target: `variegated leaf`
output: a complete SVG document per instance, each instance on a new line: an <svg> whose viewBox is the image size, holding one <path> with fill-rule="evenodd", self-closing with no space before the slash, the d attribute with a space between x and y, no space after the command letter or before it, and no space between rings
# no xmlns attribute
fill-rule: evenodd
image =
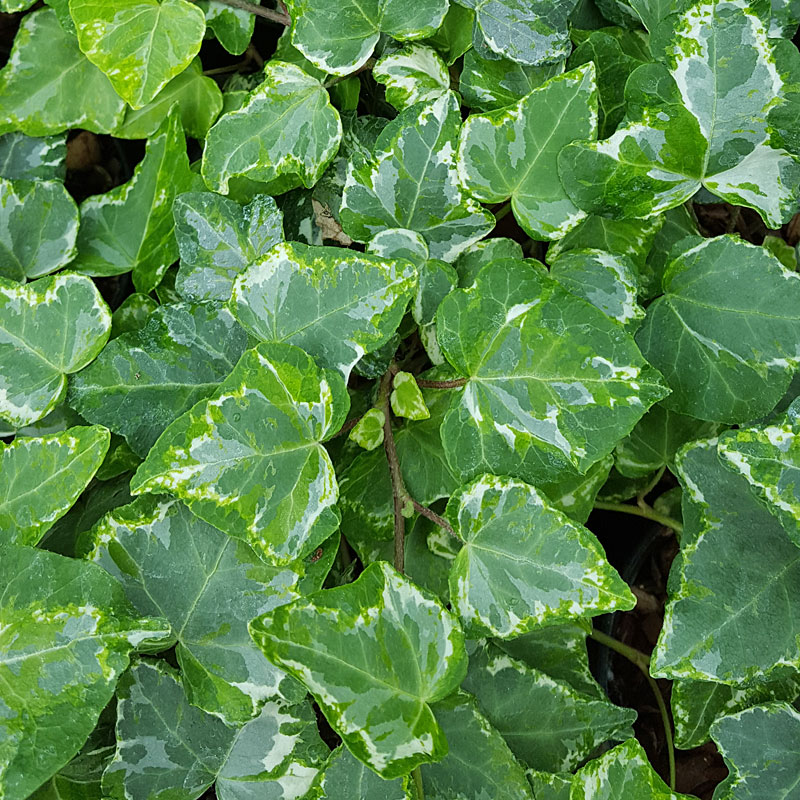
<svg viewBox="0 0 800 800"><path fill-rule="evenodd" d="M66 134L33 138L17 131L0 136L0 176L10 180L63 181L66 175Z"/></svg>
<svg viewBox="0 0 800 800"><path fill-rule="evenodd" d="M378 796L383 800L413 800L408 777L398 778L389 782L377 775L362 762L355 758L344 746L340 746L331 756L325 769L321 784L325 800L372 800Z"/></svg>
<svg viewBox="0 0 800 800"><path fill-rule="evenodd" d="M410 44L400 50L388 53L379 59L371 71L375 80L386 86L386 100L399 111L419 102L432 102L450 89L450 75L444 62L433 48L420 44Z"/></svg>

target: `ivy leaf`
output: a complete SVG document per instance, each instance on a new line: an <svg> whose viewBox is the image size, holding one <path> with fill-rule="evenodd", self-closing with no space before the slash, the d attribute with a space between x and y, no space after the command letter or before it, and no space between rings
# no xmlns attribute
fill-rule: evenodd
<svg viewBox="0 0 800 800"><path fill-rule="evenodd" d="M255 15L244 10L213 0L199 0L198 5L204 12L207 29L211 31L225 50L234 55L240 55L246 50L252 38L255 27ZM260 4L260 0L255 0L256 5Z"/></svg>
<svg viewBox="0 0 800 800"><path fill-rule="evenodd" d="M117 94L106 76L83 56L74 37L62 28L55 11L47 8L24 15L9 60L0 73L0 104L3 108L3 119L0 130L17 129L30 136L46 136L74 128L80 128L98 133L109 133L119 125L124 115L125 103ZM81 89L81 102L75 102L75 86Z"/></svg>
<svg viewBox="0 0 800 800"><path fill-rule="evenodd" d="M247 347L248 337L227 309L208 304L181 304L160 307L150 315L142 329L123 334L110 342L93 362L71 379L68 395L68 403L88 421L105 425L115 433L123 435L135 453L144 458L163 431L178 417L199 401L209 396L230 373Z"/></svg>
<svg viewBox="0 0 800 800"><path fill-rule="evenodd" d="M384 128L377 140L372 160L351 160L343 195L340 216L343 231L357 241L367 242L385 228L404 228L420 233L428 243L430 257L450 261L461 251L487 234L493 226L493 217L460 189L454 155L461 118L458 101L451 91L429 104L419 104L406 109Z"/></svg>
<svg viewBox="0 0 800 800"><path fill-rule="evenodd" d="M455 618L439 602L417 588L384 561L369 564L354 583L310 595L255 619L249 629L269 659L302 681L315 698L329 722L353 754L386 779L398 778L424 762L439 760L447 753L447 742L429 704L445 698L457 688L463 678L467 660L461 631Z"/></svg>
<svg viewBox="0 0 800 800"><path fill-rule="evenodd" d="M393 413L399 417L403 417L413 420L422 420L430 418L430 412L426 405L421 391L414 377L411 373L400 371L394 376L393 387L390 397L390 402Z"/></svg>
<svg viewBox="0 0 800 800"><path fill-rule="evenodd" d="M471 648L468 675L462 687L477 697L479 706L491 724L500 732L515 755L533 769L555 772L572 770L607 739L631 736L631 726L636 717L635 711L618 707L606 700L582 694L566 684L505 654L494 645L477 643Z"/></svg>
<svg viewBox="0 0 800 800"><path fill-rule="evenodd" d="M172 205L176 196L192 188L196 178L189 168L185 139L178 114L173 111L156 134L148 142L144 159L138 164L130 181L107 193L88 198L80 206L81 223L78 235L78 255L73 267L79 272L93 276L111 276L133 271L133 281L137 291L147 294L158 285L167 269L178 258L178 249L175 241Z"/></svg>
<svg viewBox="0 0 800 800"><path fill-rule="evenodd" d="M556 172L556 158L563 147L576 139L594 139L597 133L597 94L594 65L590 63L570 72L552 78L511 107L487 114L469 116L461 131L458 154L459 174L467 190L475 197L483 202L498 203L510 198L514 216L526 232L536 240L560 239L586 215L568 197Z"/></svg>
<svg viewBox="0 0 800 800"><path fill-rule="evenodd" d="M109 445L109 433L104 427L73 427L64 432L40 437L18 437L9 445L0 445L0 529L7 531L3 540L17 544L36 545L55 522L66 514L90 481L101 464Z"/></svg>
<svg viewBox="0 0 800 800"><path fill-rule="evenodd" d="M664 275L664 295L649 306L646 319L636 338L647 360L662 372L673 393L663 402L668 409L711 421L739 423L770 412L784 393L800 360L800 281L767 252L731 236L708 239L677 256Z"/></svg>
<svg viewBox="0 0 800 800"><path fill-rule="evenodd" d="M501 797L505 800L533 800L530 786L523 768L516 759L501 735L481 713L475 700L465 692L459 692L433 705L434 714L447 739L449 751L441 762L423 765L420 769L426 800L448 800L456 797L477 799L482 796Z"/></svg>
<svg viewBox="0 0 800 800"><path fill-rule="evenodd" d="M58 405L63 398L67 383L66 375L76 372L92 361L103 347L110 333L111 313L94 284L86 277L69 273L62 273L22 285L0 278L0 418L18 428L41 419Z"/></svg>
<svg viewBox="0 0 800 800"><path fill-rule="evenodd" d="M264 81L250 94L242 108L224 114L208 133L202 164L202 175L209 188L222 194L250 195L254 193L279 194L300 186L310 188L317 182L336 153L342 136L342 127L338 112L331 106L328 94L321 82L295 65L277 61L268 63L264 69Z"/></svg>
<svg viewBox="0 0 800 800"><path fill-rule="evenodd" d="M800 714L787 704L772 704L753 708L718 720L712 727L712 735L724 758L730 774L716 789L715 794L720 800L766 800L779 797L790 798L797 786L800 769L800 755L797 748L797 742L800 735Z"/></svg>
<svg viewBox="0 0 800 800"><path fill-rule="evenodd" d="M150 102L169 81L185 69L199 52L205 30L205 18L200 8L186 0L117 0L111 5L93 0L69 0L70 13L75 24L80 48L89 60L107 75L118 94L134 109L140 109Z"/></svg>
<svg viewBox="0 0 800 800"><path fill-rule="evenodd" d="M291 42L312 63L327 73L338 75L346 75L362 67L370 56L382 32L399 41L417 40L432 35L441 25L448 7L448 0L420 0L411 6L401 0L322 0L288 0L288 10L293 21Z"/></svg>
<svg viewBox="0 0 800 800"><path fill-rule="evenodd" d="M562 512L571 519L583 525L587 522L592 511L598 494L606 483L610 472L614 464L614 458L610 454L596 462L583 474L568 475L557 481L550 483L541 483L538 488L554 508Z"/></svg>
<svg viewBox="0 0 800 800"><path fill-rule="evenodd" d="M433 48L418 44L410 44L400 50L388 53L380 58L373 67L372 74L376 81L386 86L386 101L400 111L419 102L431 102L446 93L450 87L450 75L444 62Z"/></svg>
<svg viewBox="0 0 800 800"><path fill-rule="evenodd" d="M283 568L266 565L249 546L220 532L200 520L178 501L146 496L108 514L93 528L88 556L121 582L133 606L142 614L167 618L177 641L176 654L190 702L230 723L243 723L255 715L265 700L281 696L293 703L302 700L304 692L283 673L267 661L253 643L247 631L247 623L256 616L295 599L299 574L290 567Z"/></svg>
<svg viewBox="0 0 800 800"><path fill-rule="evenodd" d="M0 276L23 282L28 278L34 279L55 271L71 262L76 252L75 244L78 232L78 209L63 184L53 181L11 181L0 178Z"/></svg>
<svg viewBox="0 0 800 800"><path fill-rule="evenodd" d="M398 778L389 782L380 777L350 753L345 747L340 746L331 756L325 770L321 784L323 796L327 800L372 800L378 796L383 800L413 800L410 790L408 777Z"/></svg>
<svg viewBox="0 0 800 800"><path fill-rule="evenodd" d="M346 380L354 366L364 354L378 349L390 339L399 325L416 285L416 270L411 263L345 251L340 248L315 248L299 244L283 243L275 246L262 258L238 277L234 283L230 306L239 322L256 337L264 341L287 342L301 347L323 367L340 371Z"/></svg>
<svg viewBox="0 0 800 800"><path fill-rule="evenodd" d="M454 265L458 275L458 287L463 288L469 288L474 282L482 268L493 261L503 259L513 259L522 260L524 257L521 245L517 242L511 239L499 237L493 237L476 243L463 251L458 258Z"/></svg>
<svg viewBox="0 0 800 800"><path fill-rule="evenodd" d="M676 471L682 483L684 527L680 555L673 568L664 625L652 659L653 676L714 681L731 685L764 678L777 665L800 667L800 631L795 620L800 619L800 606L794 588L800 578L800 552L779 523L752 493L746 480L728 470L718 457L716 440L708 440L691 445L676 456ZM764 626L764 615L769 615L771 626ZM735 560L729 558L731 552L738 554Z"/></svg>
<svg viewBox="0 0 800 800"><path fill-rule="evenodd" d="M47 136L39 138L31 137L17 131L0 136L0 176L10 180L63 181L66 175L66 135Z"/></svg>
<svg viewBox="0 0 800 800"><path fill-rule="evenodd" d="M453 608L470 631L509 639L539 627L557 624L577 618L587 618L615 610L630 610L635 604L635 599L614 569L608 563L600 545L591 533L548 505L537 489L520 482L486 475L459 490L449 501L446 516L464 544L450 571L450 594Z"/></svg>
<svg viewBox="0 0 800 800"><path fill-rule="evenodd" d="M451 66L472 47L472 37L474 18L474 12L456 3L451 2L442 22L437 31L424 42L433 47L442 57L447 65Z"/></svg>
<svg viewBox="0 0 800 800"><path fill-rule="evenodd" d="M100 713L112 698L117 680L127 667L131 650L147 642L154 644L170 637L164 620L139 618L127 602L120 586L97 566L41 550L4 543L0 545L0 584L3 588L0 615L0 674L4 686L3 699L4 712L0 722L0 783L8 800L23 800L76 754L94 727Z"/></svg>
<svg viewBox="0 0 800 800"><path fill-rule="evenodd" d="M383 444L385 433L384 429L385 419L385 414L382 410L375 408L371 408L364 414L353 428L348 437L365 450L371 451Z"/></svg>
<svg viewBox="0 0 800 800"><path fill-rule="evenodd" d="M187 299L197 301L215 300L226 301L230 298L234 279L250 265L267 253L273 245L283 240L282 215L273 199L267 195L259 195L244 208L234 201L210 192L190 192L178 196L173 206L175 222L175 234L180 254L181 263L176 280L176 290Z"/></svg>
<svg viewBox="0 0 800 800"><path fill-rule="evenodd" d="M475 10L477 28L484 44L494 53L524 64L536 65L558 61L566 57L571 49L567 25L568 18L576 4L576 0L562 2L514 0L457 0L463 5Z"/></svg>
<svg viewBox="0 0 800 800"><path fill-rule="evenodd" d="M307 353L291 345L269 343L245 352L231 374L212 396L179 417L165 430L131 480L133 494L168 492L185 501L195 514L231 536L243 539L268 561L285 564L320 544L338 525L338 517L332 507L339 496L333 466L320 442L341 428L349 406L344 382L338 373L319 369Z"/></svg>
<svg viewBox="0 0 800 800"><path fill-rule="evenodd" d="M143 328L152 313L159 308L159 304L148 295L134 292L127 297L123 302L112 314L111 340L123 334Z"/></svg>
<svg viewBox="0 0 800 800"><path fill-rule="evenodd" d="M666 394L658 376L642 358L631 337L599 310L564 290L533 263L508 259L493 262L482 270L471 288L451 292L437 311L437 332L442 351L459 374L469 377L465 387L453 393L450 409L442 425L441 437L451 466L467 480L484 472L514 476L530 482L550 482L587 469L610 452L620 437L628 432L649 407Z"/></svg>
<svg viewBox="0 0 800 800"><path fill-rule="evenodd" d="M703 0L673 19L674 33L664 52L664 63L645 64L633 71L625 87L626 123L604 142L569 144L559 156L559 171L569 196L582 209L614 216L648 217L686 201L702 187L731 204L753 208L761 214L769 228L778 228L793 215L800 178L800 162L772 141L773 133L766 119L770 109L781 104L783 81L775 66L775 57L764 27L752 9L734 0Z"/></svg>

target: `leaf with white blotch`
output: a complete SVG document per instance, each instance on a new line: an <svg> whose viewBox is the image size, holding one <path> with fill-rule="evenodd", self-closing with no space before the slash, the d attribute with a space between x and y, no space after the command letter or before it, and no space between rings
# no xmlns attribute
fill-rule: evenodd
<svg viewBox="0 0 800 800"><path fill-rule="evenodd" d="M599 757L590 761L573 776L570 800L663 800L696 800L693 796L675 792L668 787L651 766L644 750L637 740L631 738Z"/></svg>
<svg viewBox="0 0 800 800"><path fill-rule="evenodd" d="M473 244L460 254L454 265L457 272L459 288L467 288L471 286L482 268L493 261L508 258L522 260L524 257L521 245L514 240L500 237L493 237Z"/></svg>
<svg viewBox="0 0 800 800"><path fill-rule="evenodd" d="M514 104L551 78L564 72L564 61L538 66L529 66L505 58L489 59L483 58L473 47L464 56L464 63L459 79L459 88L465 104L476 111L481 112L493 111Z"/></svg>
<svg viewBox="0 0 800 800"><path fill-rule="evenodd" d="M390 402L393 413L399 417L403 417L413 420L422 420L430 418L430 412L426 405L421 391L414 377L411 373L400 371L395 375L392 383L393 387L390 397Z"/></svg>
<svg viewBox="0 0 800 800"><path fill-rule="evenodd" d="M292 43L308 60L327 73L345 75L355 71L365 64L379 40L381 32L399 41L418 40L434 34L441 24L448 8L448 0L417 0L412 6L402 0L288 0L288 10L293 21L291 39Z"/></svg>
<svg viewBox="0 0 800 800"><path fill-rule="evenodd" d="M568 475L557 481L550 483L540 483L538 488L554 508L561 511L573 520L581 524L585 524L593 510L595 499L607 480L614 463L614 458L610 454L594 463L584 474Z"/></svg>
<svg viewBox="0 0 800 800"><path fill-rule="evenodd" d="M354 158L350 164L343 196L340 217L344 231L355 240L367 242L385 228L406 228L420 233L427 242L431 257L450 261L464 249L484 236L493 228L493 216L462 191L455 165L455 150L461 119L458 100L452 92L448 92L431 103L421 103L406 109L384 128L377 140L372 160Z"/></svg>
<svg viewBox="0 0 800 800"><path fill-rule="evenodd" d="M107 75L118 94L134 109L140 109L150 102L169 81L185 69L199 52L205 31L205 19L201 9L187 0L116 0L112 5L98 0L69 0L70 13L76 27L79 45L86 57Z"/></svg>
<svg viewBox="0 0 800 800"><path fill-rule="evenodd" d="M561 775L540 771L528 770L528 777L534 793L535 800L570 800L570 795L572 783L571 779L572 775Z"/></svg>
<svg viewBox="0 0 800 800"><path fill-rule="evenodd" d="M607 700L577 692L569 685L508 656L492 644L473 643L469 652L469 669L463 688L476 696L481 711L501 734L518 759L534 769L552 772L569 771L575 768L607 739L617 739L631 735L630 727L636 718L636 711L616 706Z"/></svg>
<svg viewBox="0 0 800 800"><path fill-rule="evenodd" d="M551 482L587 469L610 452L621 436L627 434L650 406L667 394L658 374L643 359L632 338L619 325L589 303L569 293L547 275L537 262L506 259L485 266L470 289L456 290L446 297L437 311L437 335L446 358L467 381L464 388L452 391L451 406L440 431L450 466L467 480L486 472L517 477L532 483Z"/></svg>
<svg viewBox="0 0 800 800"><path fill-rule="evenodd" d="M180 254L181 262L176 281L176 290L187 299L196 301L219 300L224 302L230 299L234 279L251 264L267 253L272 246L283 240L282 215L273 198L267 195L259 195L250 203L243 207L234 201L212 192L190 192L178 196L174 203L175 233Z"/></svg>
<svg viewBox="0 0 800 800"><path fill-rule="evenodd" d="M450 75L444 62L434 49L421 44L410 44L400 50L388 53L380 58L373 67L372 74L376 81L386 86L386 101L400 111L419 102L432 102L450 89Z"/></svg>
<svg viewBox="0 0 800 800"><path fill-rule="evenodd" d="M566 57L571 49L567 21L578 0L563 0L556 2L548 0L470 0L458 0L462 4L476 11L476 33L490 50L497 54L524 64L535 65L559 61Z"/></svg>
<svg viewBox="0 0 800 800"><path fill-rule="evenodd" d="M256 337L264 341L285 342L301 347L323 367L341 371L346 381L353 367L364 354L378 349L390 339L399 325L416 285L416 270L411 263L371 256L333 247L315 248L300 244L282 243L273 247L267 254L238 277L234 283L230 306L238 321Z"/></svg>
<svg viewBox="0 0 800 800"><path fill-rule="evenodd" d="M340 746L331 756L325 769L321 784L323 796L327 800L374 800L378 797L382 800L413 800L410 790L409 777L402 777L389 782L378 776L364 764L353 756L345 747Z"/></svg>
<svg viewBox="0 0 800 800"><path fill-rule="evenodd" d="M0 176L10 180L63 181L66 175L66 135L47 136L39 138L31 137L17 131L0 136Z"/></svg>
<svg viewBox="0 0 800 800"><path fill-rule="evenodd" d="M675 726L675 745L682 749L690 749L701 746L709 740L711 725L719 718L763 703L779 701L792 702L800 695L800 673L792 669L785 669L768 679L733 686L707 681L677 681L673 684L670 704Z"/></svg>
<svg viewBox="0 0 800 800"><path fill-rule="evenodd" d="M186 69L170 81L147 105L137 110L128 107L123 122L113 133L114 137L126 139L142 139L154 136L175 103L179 106L181 122L187 135L198 140L203 139L221 111L223 103L222 94L213 78L204 76L200 59L196 57Z"/></svg>
<svg viewBox="0 0 800 800"><path fill-rule="evenodd" d="M600 544L590 532L550 506L535 488L511 479L485 475L456 492L448 503L446 515L457 535L464 543L450 571L450 595L454 611L460 616L468 632L510 638L540 627L591 617L616 610L630 610L635 604L635 598L605 557Z"/></svg>
<svg viewBox="0 0 800 800"><path fill-rule="evenodd" d="M766 116L773 107L780 105L784 82L775 65L775 55L762 22L744 0L702 0L673 20L673 33L663 55L664 63L643 64L632 73L625 87L627 114L624 125L605 141L568 145L559 156L559 171L569 196L582 209L618 217L648 217L681 204L703 187L730 204L751 207L761 214L769 228L778 228L794 214L800 178L800 162L777 143Z"/></svg>
<svg viewBox="0 0 800 800"><path fill-rule="evenodd" d="M498 203L510 199L515 218L529 235L538 240L560 239L586 216L567 195L556 171L556 158L565 145L579 139L594 139L597 133L597 95L594 65L590 63L565 74L554 77L510 107L486 114L469 116L461 131L458 152L458 169L463 185L475 197L483 202Z"/></svg>
<svg viewBox="0 0 800 800"><path fill-rule="evenodd" d="M638 279L636 265L625 256L615 255L598 249L570 250L551 263L550 275L570 292L586 300L631 330L636 329L645 315L644 309L637 304Z"/></svg>
<svg viewBox="0 0 800 800"><path fill-rule="evenodd" d="M755 707L721 719L712 726L711 732L730 774L715 790L715 798L721 800L792 800L800 782L800 714L788 704L777 703Z"/></svg>
<svg viewBox="0 0 800 800"><path fill-rule="evenodd" d="M6 531L2 539L17 544L36 545L55 522L66 514L89 483L102 462L109 445L109 433L104 427L73 427L63 432L41 437L18 437L9 445L0 445L0 529Z"/></svg>
<svg viewBox="0 0 800 800"><path fill-rule="evenodd" d="M342 127L338 112L332 106L327 92L321 82L293 64L270 62L264 67L264 80L250 95L242 108L223 115L208 133L202 164L202 175L209 188L222 194L249 195L255 193L280 194L299 186L311 187L317 182L336 153L342 136Z"/></svg>
<svg viewBox="0 0 800 800"><path fill-rule="evenodd" d="M0 278L0 418L18 428L41 419L58 405L65 393L68 374L76 372L92 361L102 349L110 334L111 314L107 305L90 279L80 275L63 273L22 285Z"/></svg>
<svg viewBox="0 0 800 800"><path fill-rule="evenodd" d="M321 442L341 428L350 405L345 386L339 373L320 369L304 351L287 344L266 343L244 353L231 374L210 398L199 402L167 427L131 480L131 492L170 493L186 502L195 514L229 535L243 539L268 561L288 563L320 544L338 527L338 516L334 508L339 493L333 467Z"/></svg>
<svg viewBox="0 0 800 800"><path fill-rule="evenodd" d="M772 14L770 19L769 32L770 38L775 38L782 37L791 40L797 32L800 21L800 4L795 0L772 0L771 5Z"/></svg>
<svg viewBox="0 0 800 800"><path fill-rule="evenodd" d="M429 704L445 698L455 690L463 679L467 660L462 633L454 616L440 602L416 587L385 562L370 564L353 583L316 593L253 620L250 631L269 659L301 680L316 699L331 726L340 735L350 751L384 778L391 779L404 775L422 763L441 759L447 752L447 742Z"/></svg>
<svg viewBox="0 0 800 800"><path fill-rule="evenodd" d="M646 320L635 337L646 359L663 374L672 392L664 402L665 408L706 420L739 424L770 412L783 395L800 360L800 278L765 251L730 235L706 240L679 255L668 268L664 278L664 295L648 307Z"/></svg>
<svg viewBox="0 0 800 800"><path fill-rule="evenodd" d="M109 133L118 126L124 116L125 102L117 95L107 77L88 60L80 50L74 36L66 32L59 22L55 11L47 8L24 15L8 62L0 73L0 104L3 109L2 130L17 129L30 136L46 136L77 127L97 133ZM75 86L81 88L81 102L75 102Z"/></svg>
<svg viewBox="0 0 800 800"><path fill-rule="evenodd" d="M12 181L0 178L0 276L22 282L54 272L70 263L76 254L76 240L78 232L78 208L62 183L54 181Z"/></svg>
<svg viewBox="0 0 800 800"><path fill-rule="evenodd" d="M741 429L724 434L720 440L718 451L723 464L746 480L752 489L765 503L769 511L780 520L789 536L800 548L800 420L789 415L768 426Z"/></svg>
<svg viewBox="0 0 800 800"><path fill-rule="evenodd" d="M435 716L447 738L449 751L441 762L423 765L420 770L426 800L481 800L487 796L504 800L533 800L532 792L523 767L519 763L500 734L481 713L475 700L466 692L458 692L432 706Z"/></svg>
<svg viewBox="0 0 800 800"><path fill-rule="evenodd" d="M295 682L267 661L249 637L247 625L252 618L297 598L298 573L295 568L267 566L247 545L220 532L193 515L184 505L175 500L146 496L105 516L93 529L87 558L99 564L121 582L131 603L141 614L164 617L169 621L177 642L176 654L190 702L230 723L244 722L253 717L266 699L281 697L297 703L304 695Z"/></svg>
<svg viewBox="0 0 800 800"><path fill-rule="evenodd" d="M107 193L88 198L80 206L81 221L78 236L78 255L73 267L78 271L91 276L111 276L133 271L133 281L137 292L148 293L158 286L167 269L178 258L178 248L175 239L172 206L176 196L191 189L197 179L189 168L185 139L177 111L173 110L155 136L149 139L144 158L136 167L131 180Z"/></svg>
<svg viewBox="0 0 800 800"><path fill-rule="evenodd" d="M228 726L218 718L190 704L179 674L164 662L141 660L120 680L116 730L116 754L103 775L104 795L117 800L133 797L168 797L172 800L195 800L216 782L216 796L222 800L240 800L267 796L272 800L301 800L314 783L328 750L319 737L313 712L308 704L288 706L270 702L265 705L259 716L238 729Z"/></svg>
<svg viewBox="0 0 800 800"><path fill-rule="evenodd" d="M719 423L707 422L668 410L662 403L658 403L649 410L637 424L629 435L620 441L614 452L616 469L623 475L630 478L639 478L650 475L658 469L671 466L675 455L682 446L691 441L716 435L723 428Z"/></svg>
<svg viewBox="0 0 800 800"><path fill-rule="evenodd" d="M385 421L385 413L381 409L375 408L371 408L360 418L349 434L349 438L365 450L371 451L383 444L385 433L384 427Z"/></svg>
<svg viewBox="0 0 800 800"><path fill-rule="evenodd" d="M199 401L213 393L233 369L248 345L248 336L226 308L208 304L178 304L162 306L152 313L143 328L122 335L108 343L95 360L71 379L67 399L68 403L89 422L103 424L115 433L123 435L134 452L143 458L169 424Z"/></svg>
<svg viewBox="0 0 800 800"><path fill-rule="evenodd" d="M214 0L199 0L198 5L204 12L207 29L212 32L221 45L231 54L238 55L244 53L250 43L254 32L256 16L248 11ZM255 5L259 4L261 0L254 0Z"/></svg>
<svg viewBox="0 0 800 800"><path fill-rule="evenodd" d="M5 800L24 800L43 782L67 763L78 751L94 727L100 713L113 696L118 677L127 669L130 652L141 645L155 645L170 638L166 620L139 618L125 599L121 586L97 566L29 547L0 543L0 679L3 685L3 714L0 718L0 782Z"/></svg>
<svg viewBox="0 0 800 800"><path fill-rule="evenodd" d="M717 455L717 441L712 439L690 445L676 456L676 471L684 490L682 495L684 526L680 553L673 566L664 623L653 657L651 670L654 676L713 681L732 685L763 678L780 666L800 667L800 597L795 589L800 581L800 549L791 541L778 520L755 498L746 479L731 472Z"/></svg>

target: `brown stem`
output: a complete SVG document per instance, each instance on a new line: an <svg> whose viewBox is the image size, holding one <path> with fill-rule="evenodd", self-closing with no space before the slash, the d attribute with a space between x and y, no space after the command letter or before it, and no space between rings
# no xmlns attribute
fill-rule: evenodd
<svg viewBox="0 0 800 800"><path fill-rule="evenodd" d="M421 388L444 389L459 388L465 385L470 380L467 378L460 378L449 380L430 380L418 378L416 381L418 386Z"/></svg>
<svg viewBox="0 0 800 800"><path fill-rule="evenodd" d="M416 512L430 520L436 524L451 535L457 538L455 532L450 524L442 517L427 507L422 505L412 498L410 498L413 506Z"/></svg>
<svg viewBox="0 0 800 800"><path fill-rule="evenodd" d="M288 27L291 23L290 17L282 12L266 8L244 0L219 0L217 1L234 8L247 12L265 19Z"/></svg>
<svg viewBox="0 0 800 800"><path fill-rule="evenodd" d="M359 416L345 422L341 429L335 434L330 438L335 438L346 434L350 432L358 423L362 419L363 415Z"/></svg>

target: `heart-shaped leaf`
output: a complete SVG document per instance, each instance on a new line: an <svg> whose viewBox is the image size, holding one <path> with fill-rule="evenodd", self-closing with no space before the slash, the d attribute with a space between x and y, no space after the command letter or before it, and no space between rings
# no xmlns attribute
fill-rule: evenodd
<svg viewBox="0 0 800 800"><path fill-rule="evenodd" d="M374 79L386 87L386 100L399 111L419 102L432 102L450 89L450 77L444 62L432 48L419 44L410 44L400 50L386 54L376 62L372 72Z"/></svg>
<svg viewBox="0 0 800 800"><path fill-rule="evenodd" d="M64 181L66 173L66 135L47 136L39 138L28 136L17 131L0 136L0 176L12 180Z"/></svg>

